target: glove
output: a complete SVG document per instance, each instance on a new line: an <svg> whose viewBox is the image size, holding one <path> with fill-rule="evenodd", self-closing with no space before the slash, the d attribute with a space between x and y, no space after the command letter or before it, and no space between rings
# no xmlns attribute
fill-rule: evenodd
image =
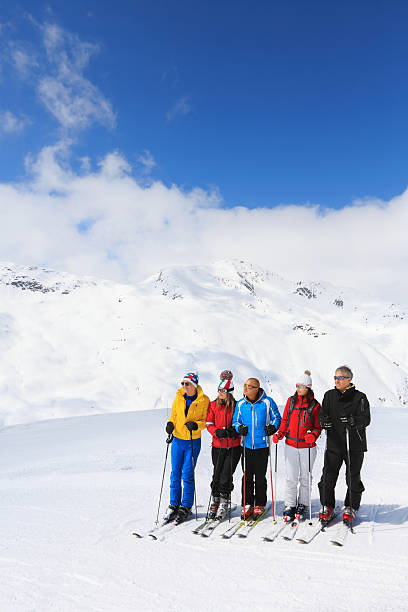
<svg viewBox="0 0 408 612"><path fill-rule="evenodd" d="M215 431L215 435L219 438L224 438L228 437L228 431L225 429L218 429Z"/></svg>
<svg viewBox="0 0 408 612"><path fill-rule="evenodd" d="M306 443L309 444L313 444L316 440L316 438L314 434L312 433L306 433L304 438Z"/></svg>
<svg viewBox="0 0 408 612"><path fill-rule="evenodd" d="M265 433L268 437L272 435L277 431L276 427L272 424L266 424L264 428Z"/></svg>
<svg viewBox="0 0 408 612"><path fill-rule="evenodd" d="M272 439L275 444L277 444L279 440L281 440L284 436L284 434L280 431L276 431L278 432L274 433Z"/></svg>
<svg viewBox="0 0 408 612"><path fill-rule="evenodd" d="M229 438L235 438L239 437L239 435L236 430L233 426L231 426L226 430Z"/></svg>
<svg viewBox="0 0 408 612"><path fill-rule="evenodd" d="M194 421L189 421L185 423L185 425L190 432L194 431L198 429L198 424Z"/></svg>
<svg viewBox="0 0 408 612"><path fill-rule="evenodd" d="M357 419L353 416L355 415L348 415L350 416L345 416L340 418L341 422L345 424L346 426L347 427L351 429L355 428L357 425Z"/></svg>
<svg viewBox="0 0 408 612"><path fill-rule="evenodd" d="M238 429L239 434L243 436L246 436L248 433L248 427L245 425L241 424Z"/></svg>
<svg viewBox="0 0 408 612"><path fill-rule="evenodd" d="M166 425L166 426L165 430L167 434L171 435L174 429L174 425L170 420Z"/></svg>
<svg viewBox="0 0 408 612"><path fill-rule="evenodd" d="M327 430L331 428L333 425L329 418L324 416L321 418L321 426L322 428Z"/></svg>

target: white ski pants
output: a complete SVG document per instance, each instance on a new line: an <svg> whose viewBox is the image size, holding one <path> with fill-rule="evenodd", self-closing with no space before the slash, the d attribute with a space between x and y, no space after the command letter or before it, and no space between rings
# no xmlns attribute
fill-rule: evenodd
<svg viewBox="0 0 408 612"><path fill-rule="evenodd" d="M295 448L285 443L285 457L286 479L285 504L292 507L298 504L302 504L309 506L309 448ZM310 471L312 472L317 453L317 447L310 448ZM312 482L312 477L310 480L310 487Z"/></svg>

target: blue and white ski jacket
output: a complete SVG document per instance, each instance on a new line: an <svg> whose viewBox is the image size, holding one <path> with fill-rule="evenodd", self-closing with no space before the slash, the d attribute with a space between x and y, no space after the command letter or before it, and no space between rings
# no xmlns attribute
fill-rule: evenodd
<svg viewBox="0 0 408 612"><path fill-rule="evenodd" d="M265 433L264 429L265 425L270 423L278 429L281 422L281 416L274 400L266 395L262 388L260 389L259 397L253 404L245 397L238 401L236 405L233 417L233 425L237 431L241 424L247 425L248 429L248 433L245 439L245 448L256 449L268 447L268 438Z"/></svg>

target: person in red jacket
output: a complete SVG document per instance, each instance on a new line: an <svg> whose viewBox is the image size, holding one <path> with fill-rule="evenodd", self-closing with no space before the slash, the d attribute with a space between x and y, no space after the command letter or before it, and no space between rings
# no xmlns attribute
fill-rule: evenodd
<svg viewBox="0 0 408 612"><path fill-rule="evenodd" d="M212 436L212 460L214 468L211 486L212 499L209 514L209 518L223 519L227 512L230 495L233 489L233 475L239 461L241 453L240 438L232 424L233 415L236 402L232 394L234 388L232 380L233 374L225 369L221 374L221 381L218 388L218 398L210 403L207 414L207 429Z"/></svg>
<svg viewBox="0 0 408 612"><path fill-rule="evenodd" d="M285 452L286 483L285 498L285 506L283 514L284 520L288 522L294 519L296 514L300 519L305 513L310 502L309 477L309 452L310 454L310 487L311 485L311 473L317 453L316 441L322 431L319 421L320 404L315 400L312 388L312 380L308 369L296 382L296 391L294 395L288 398L279 430L273 436L273 442L277 443L281 438L286 437Z"/></svg>

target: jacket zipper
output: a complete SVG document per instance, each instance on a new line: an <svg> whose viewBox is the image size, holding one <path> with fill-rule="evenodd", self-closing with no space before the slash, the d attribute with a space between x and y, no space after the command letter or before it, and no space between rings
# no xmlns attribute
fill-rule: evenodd
<svg viewBox="0 0 408 612"><path fill-rule="evenodd" d="M252 448L254 451L254 404L251 404L252 410Z"/></svg>

